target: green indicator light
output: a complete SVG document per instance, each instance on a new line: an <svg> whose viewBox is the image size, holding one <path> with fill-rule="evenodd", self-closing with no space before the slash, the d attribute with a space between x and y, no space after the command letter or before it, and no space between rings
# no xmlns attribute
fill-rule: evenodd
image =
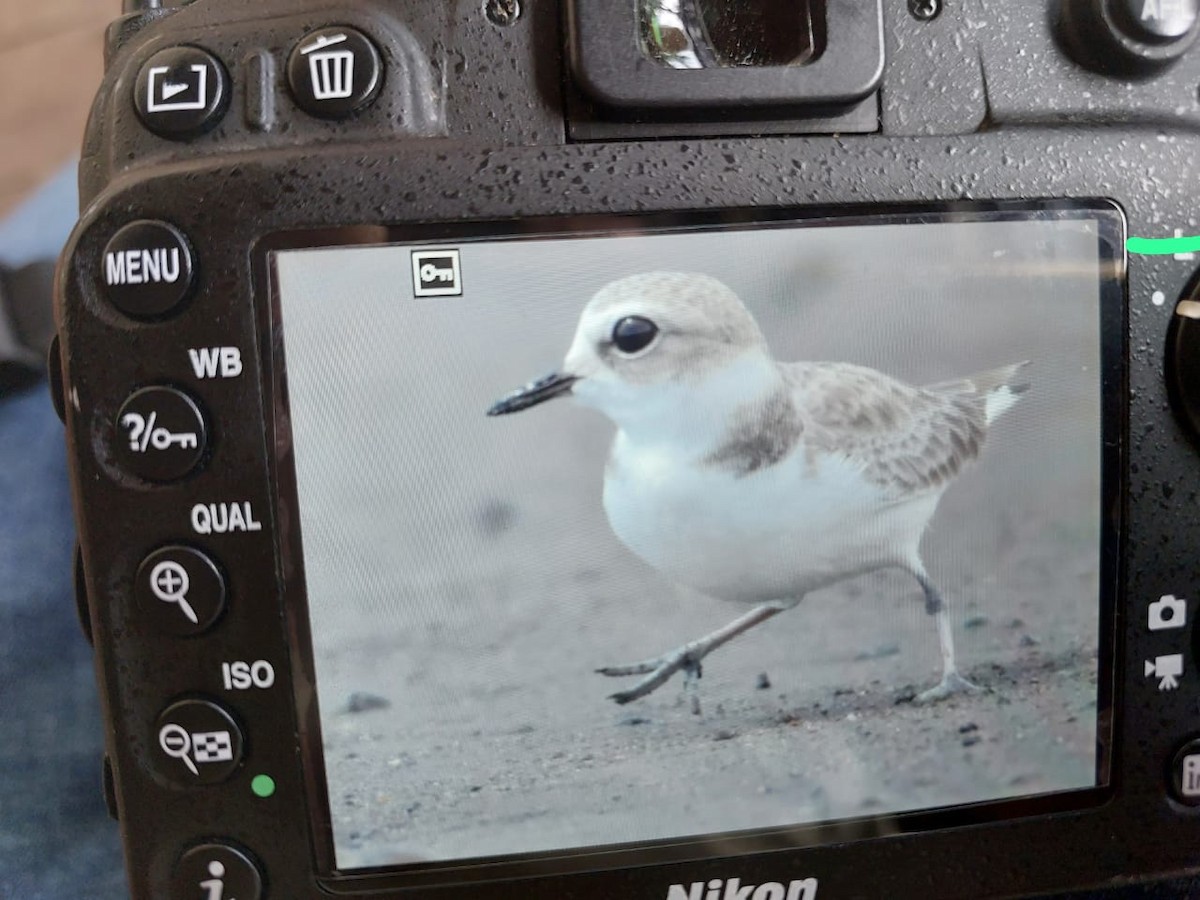
<svg viewBox="0 0 1200 900"><path fill-rule="evenodd" d="M265 774L261 774L254 777L251 782L251 789L255 795L261 798L267 798L272 796L275 792L276 788L276 784L274 780L271 776Z"/></svg>
<svg viewBox="0 0 1200 900"><path fill-rule="evenodd" d="M1200 251L1200 236L1154 239L1135 237L1127 238L1127 250L1131 253L1141 255L1160 255L1190 253Z"/></svg>

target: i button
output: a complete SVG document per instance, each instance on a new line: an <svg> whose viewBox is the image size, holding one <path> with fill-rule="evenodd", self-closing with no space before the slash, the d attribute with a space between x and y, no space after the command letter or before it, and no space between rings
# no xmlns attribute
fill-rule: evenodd
<svg viewBox="0 0 1200 900"><path fill-rule="evenodd" d="M1176 800L1187 805L1195 806L1200 805L1200 740L1191 740L1182 746L1173 757L1170 768L1169 785Z"/></svg>
<svg viewBox="0 0 1200 900"><path fill-rule="evenodd" d="M191 900L202 896L222 900L260 900L263 893L263 878L258 866L249 855L226 843L209 842L192 848L181 857L174 868L171 900Z"/></svg>

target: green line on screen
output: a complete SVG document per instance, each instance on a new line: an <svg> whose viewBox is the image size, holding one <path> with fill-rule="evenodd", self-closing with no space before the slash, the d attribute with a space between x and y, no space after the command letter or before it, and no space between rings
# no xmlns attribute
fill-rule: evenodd
<svg viewBox="0 0 1200 900"><path fill-rule="evenodd" d="M1143 255L1160 255L1196 252L1200 251L1200 234L1196 236L1154 239L1137 237L1128 237L1126 246L1129 253Z"/></svg>

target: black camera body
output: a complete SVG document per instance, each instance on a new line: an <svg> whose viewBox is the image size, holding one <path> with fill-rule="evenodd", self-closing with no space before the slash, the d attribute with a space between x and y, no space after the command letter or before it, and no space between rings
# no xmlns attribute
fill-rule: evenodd
<svg viewBox="0 0 1200 900"><path fill-rule="evenodd" d="M1015 896L1100 888L1186 874L1200 868L1200 680L1191 618L1197 617L1200 254L1177 241L1200 232L1200 60L1197 4L1101 2L838 0L803 5L805 20L783 43L795 65L754 64L687 22L694 2L377 0L206 0L128 13L109 30L106 74L87 129L80 170L82 216L60 263L51 378L66 428L80 542L76 582L83 625L94 645L108 732L104 782L122 829L134 897L634 898L688 900ZM486 569L474 586L435 593L440 572L484 557L426 548L396 562L383 547L441 521L428 505L453 505L449 486L388 502L397 518L320 524L371 503L393 455L435 486L472 480L434 449L470 441L405 442L459 419L498 442L471 460L518 450L529 421L549 422L564 409L487 420L487 406L519 381L467 392L454 373L508 352L486 329L457 357L440 312L501 280L530 333L544 320L518 293L553 294L573 322L587 296L561 296L578 246L657 236L843 235L829 294L878 254L870 228L955 229L1011 224L1014 242L985 256L1051 261L954 280L959 247L938 230L913 273L943 272L928 292L959 298L997 278L1077 279L1081 303L1057 315L1065 330L1083 310L1090 357L1061 378L1089 398L1087 490L1079 502L1084 616L1022 641L1007 669L977 651L959 661L985 692L922 706L866 679L821 700L773 699L779 712L725 722L742 707L721 692L719 656L705 660L702 716L660 702L673 688L613 708L587 649L614 620L586 606L559 608L566 647L537 685L579 670L597 691L570 696L599 731L556 729L559 709L529 695L514 722L497 684L524 609ZM954 767L979 775L979 795L942 793L934 772L917 800L892 800L886 775L845 808L836 798L748 824L733 813L777 792L771 771L713 816L685 822L710 777L677 737L769 770L751 726L800 752L833 720L864 741L862 720L894 709ZM507 542L537 515L501 490L476 508L477 541L525 572L583 552ZM372 607L370 582L317 598L313 584L374 553L448 617L412 603ZM989 611L983 586L973 633L1017 649L1020 623L1068 601L1052 558L1020 614ZM1083 777L1004 769L1011 747L1054 741L1059 725L1080 738ZM908 313L875 272L848 328L829 318L831 340ZM591 766L641 760L684 777L668 791L586 777ZM587 820L644 792L643 818L577 832L572 814L548 814L556 790ZM409 319L356 323L364 285L394 288ZM367 648L378 633L378 681L317 698ZM1071 427L1070 390L1025 426L1030 448ZM1036 707L1072 658L1087 702ZM1075 477L1065 456L1006 470L1015 496L1023 479ZM463 850L394 835L467 833L476 820L498 837ZM467 673L500 723L470 711L471 686L420 693L447 671ZM1020 404L1050 404L1048 365L1034 360ZM988 302L998 332L1024 316L1017 290ZM1017 225L1037 221L1093 249L1071 257L1047 230L1026 243ZM346 436L308 475L321 424ZM954 355L950 332L909 348L918 356ZM733 272L762 265L747 242L720 263ZM1007 734L1005 710L1020 708L1045 727ZM488 483L535 483L516 462L499 466ZM462 615L464 639L422 657ZM572 444L546 444L546 483ZM686 824L635 828L675 806ZM400 248L367 283L360 276L386 248ZM769 626L776 637L807 613L803 605ZM976 468L1017 431L992 433ZM598 262L611 279L651 268ZM534 767L517 778L502 766L508 752ZM427 723L461 718L463 732L430 733ZM649 733L637 752L604 741ZM336 353L304 375L325 337ZM695 55L675 67L646 48ZM364 632L333 650L342 622ZM1023 508L1013 505L1011 530L1022 545ZM376 847L361 822L393 831ZM693 627L683 606L673 611L683 639ZM358 438L383 441L367 464ZM667 242L649 254L678 269ZM388 380L411 357L420 368ZM796 762L804 783L819 766Z"/></svg>

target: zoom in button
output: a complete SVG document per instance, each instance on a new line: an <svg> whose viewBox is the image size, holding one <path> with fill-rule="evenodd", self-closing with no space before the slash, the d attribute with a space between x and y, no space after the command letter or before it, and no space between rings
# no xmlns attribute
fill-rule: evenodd
<svg viewBox="0 0 1200 900"><path fill-rule="evenodd" d="M155 386L136 391L125 402L117 415L117 457L123 470L150 481L167 482L182 478L195 468L203 456L207 439L205 420L196 402L183 392L171 387Z"/></svg>
<svg viewBox="0 0 1200 900"><path fill-rule="evenodd" d="M212 560L198 550L182 546L167 546L155 551L144 560L137 571L134 593L141 616L159 631L178 636L190 636L204 632L217 621L225 608L227 592L224 578Z"/></svg>

